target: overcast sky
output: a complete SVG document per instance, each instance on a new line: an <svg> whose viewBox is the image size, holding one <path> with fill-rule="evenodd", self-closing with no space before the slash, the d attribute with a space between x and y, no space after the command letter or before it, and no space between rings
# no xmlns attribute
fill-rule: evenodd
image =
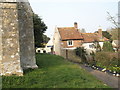
<svg viewBox="0 0 120 90"><path fill-rule="evenodd" d="M96 31L99 26L101 26L105 31L108 27L109 28L114 26L108 21L107 20L107 10L112 16L116 16L117 18L118 10L118 1L120 0L29 0L30 3L34 12L40 16L48 27L47 32L46 30L46 35L50 36L53 35L55 27L55 26L60 27L72 27L75 21L76 22L77 22L79 26L80 29L83 28L87 31L85 32L92 32Z"/></svg>

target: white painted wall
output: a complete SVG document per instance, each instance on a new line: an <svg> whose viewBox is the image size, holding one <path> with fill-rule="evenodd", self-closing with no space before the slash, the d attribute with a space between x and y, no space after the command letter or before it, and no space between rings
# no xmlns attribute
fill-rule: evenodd
<svg viewBox="0 0 120 90"><path fill-rule="evenodd" d="M99 42L100 47L103 48L104 42Z"/></svg>
<svg viewBox="0 0 120 90"><path fill-rule="evenodd" d="M44 52L42 51L46 51L46 53L51 53L51 49L53 46L53 40L52 37L46 45L45 48L36 48L36 53L42 53ZM40 51L41 52L39 52L39 51Z"/></svg>
<svg viewBox="0 0 120 90"><path fill-rule="evenodd" d="M94 47L95 44L93 43L83 43L82 46L83 48L84 46L85 50L86 48L87 54L91 55L89 54L93 52L96 53L96 48ZM99 42L100 47L103 48L103 46L104 42ZM94 48L90 47L91 46L93 46L93 47Z"/></svg>
<svg viewBox="0 0 120 90"><path fill-rule="evenodd" d="M51 53L51 49L53 46L53 36L46 45L44 49L45 49L46 53Z"/></svg>
<svg viewBox="0 0 120 90"><path fill-rule="evenodd" d="M53 44L54 46L53 50L54 50L56 55L61 55L61 39L60 41L61 38L58 30L56 26L53 38Z"/></svg>
<svg viewBox="0 0 120 90"><path fill-rule="evenodd" d="M44 49L45 48L36 48L36 53L37 53L43 53ZM39 52L39 51L40 51L41 52Z"/></svg>
<svg viewBox="0 0 120 90"><path fill-rule="evenodd" d="M84 47L84 49L86 49L87 54L90 55L90 53L95 52L96 52L95 46L94 48L94 44L95 43L84 43L83 42L82 47ZM93 46L93 47L91 47L89 46Z"/></svg>
<svg viewBox="0 0 120 90"><path fill-rule="evenodd" d="M47 47L49 48L38 48L36 49L36 53L42 53L44 52L42 51L46 51L46 53L51 53L51 47ZM39 52L39 51L40 51L41 52Z"/></svg>

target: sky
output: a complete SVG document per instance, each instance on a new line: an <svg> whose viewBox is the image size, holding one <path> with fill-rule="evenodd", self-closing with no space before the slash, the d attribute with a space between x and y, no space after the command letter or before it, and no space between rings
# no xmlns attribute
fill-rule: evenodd
<svg viewBox="0 0 120 90"><path fill-rule="evenodd" d="M109 12L112 16L116 16L117 18L118 10L118 1L120 0L29 0L29 1L34 12L35 13L39 15L47 26L48 28L45 34L49 37L51 37L54 33L55 27L72 27L74 26L74 22L77 22L80 29L84 28L88 33L97 31L97 30L100 25L102 29L105 30L108 28L114 27L112 23L107 20L108 15L107 12Z"/></svg>

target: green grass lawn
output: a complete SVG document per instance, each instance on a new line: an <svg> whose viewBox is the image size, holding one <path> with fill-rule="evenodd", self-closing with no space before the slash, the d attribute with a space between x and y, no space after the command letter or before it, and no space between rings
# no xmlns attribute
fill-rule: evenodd
<svg viewBox="0 0 120 90"><path fill-rule="evenodd" d="M59 56L44 54L37 54L36 56L37 62L37 66L38 64L39 68L34 70L28 70L24 72L24 76L22 77L13 76L7 77L3 77L3 88L109 88L109 87L104 85L101 81L98 80L93 76L86 71L79 67L81 66L73 64L70 62L69 62L63 58Z"/></svg>

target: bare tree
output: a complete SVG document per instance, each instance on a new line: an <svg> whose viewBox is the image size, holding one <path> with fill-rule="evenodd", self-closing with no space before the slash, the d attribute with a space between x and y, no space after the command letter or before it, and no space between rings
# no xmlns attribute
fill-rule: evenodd
<svg viewBox="0 0 120 90"><path fill-rule="evenodd" d="M118 22L115 20L116 18L112 16L111 15L109 12L107 12L108 16L108 20L114 24L116 29L117 27L118 29Z"/></svg>

